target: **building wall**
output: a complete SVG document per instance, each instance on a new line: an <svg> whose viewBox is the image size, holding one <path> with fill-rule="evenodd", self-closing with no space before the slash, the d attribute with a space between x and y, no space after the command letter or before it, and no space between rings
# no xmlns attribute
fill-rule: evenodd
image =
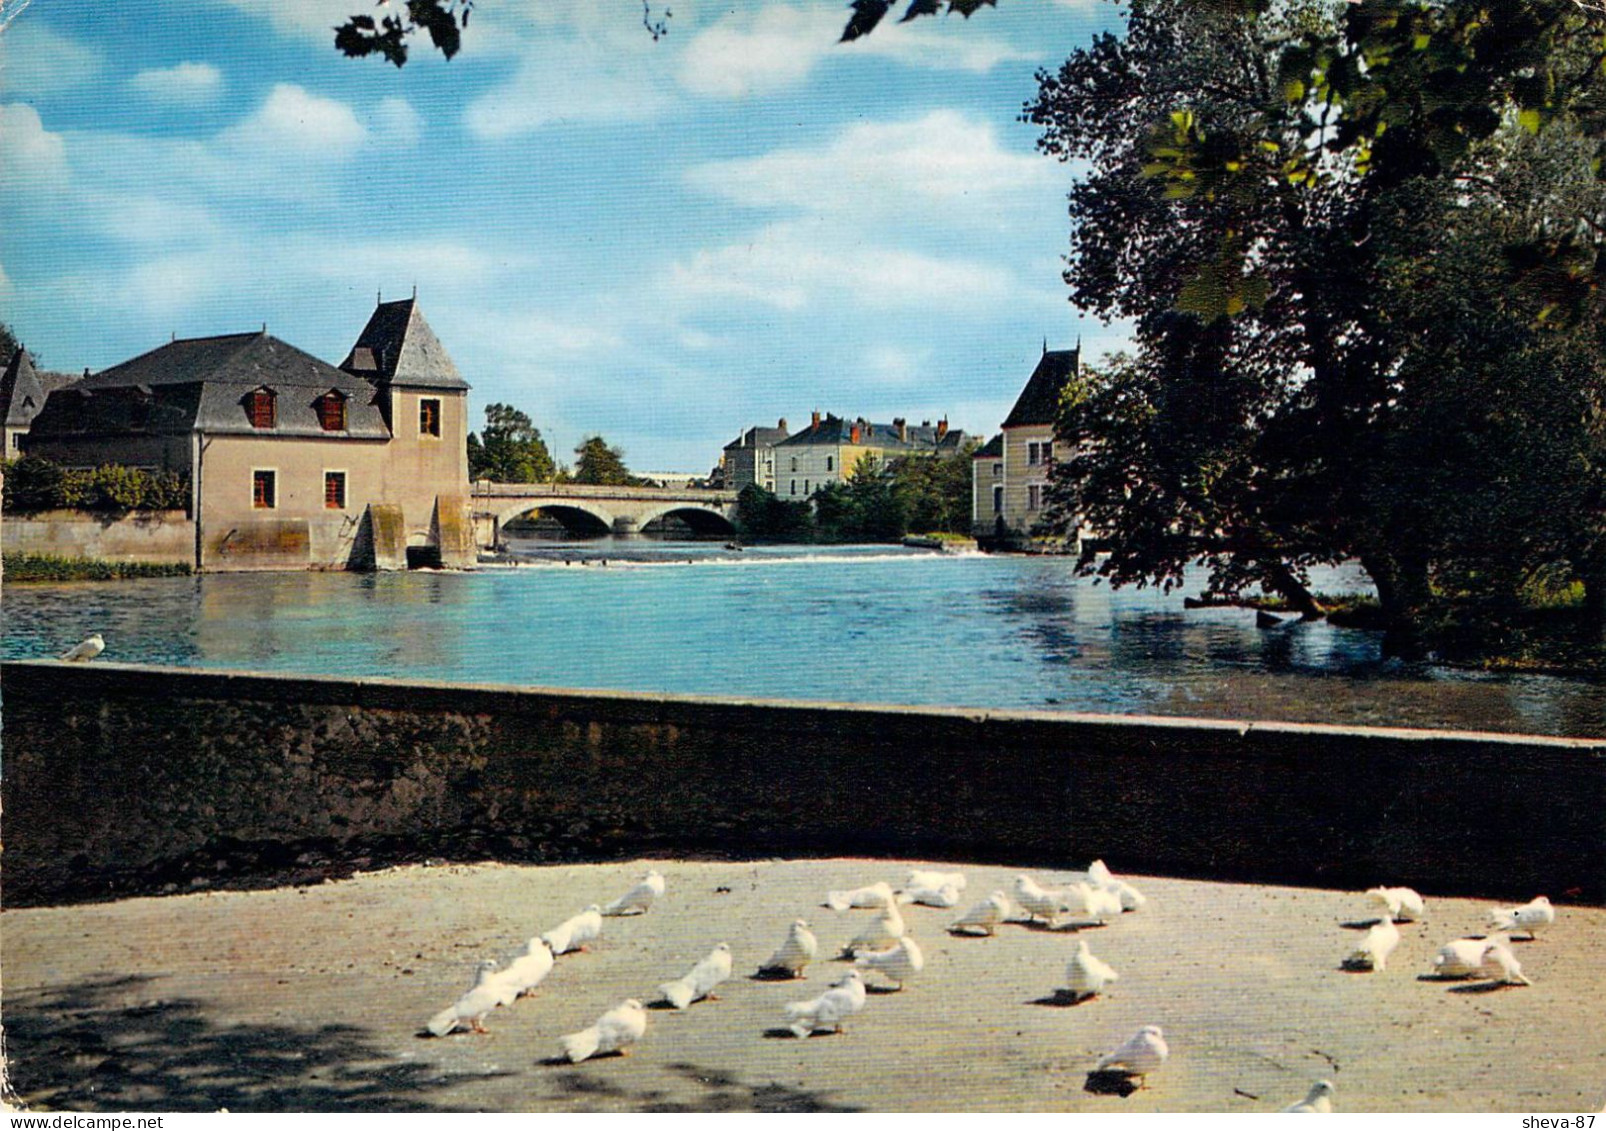
<svg viewBox="0 0 1606 1131"><path fill-rule="evenodd" d="M776 491L777 478L776 474L777 454L773 445L762 445L755 447L742 447L726 449L724 453L724 464L727 475L727 487L738 491L754 483L772 492Z"/></svg>
<svg viewBox="0 0 1606 1131"><path fill-rule="evenodd" d="M483 858L489 829L509 860L713 852L738 857L816 853L1004 862L1065 869L1102 855L1135 872L1362 889L1383 879L1437 893L1528 898L1541 890L1590 902L1606 901L1606 741L1227 721L836 705L191 671L126 665L29 661L0 664L6 699L3 717L6 899L9 907L179 886L223 851L289 860L306 847L342 859L406 851ZM920 789L862 788L867 766L917 767Z"/></svg>
<svg viewBox="0 0 1606 1131"><path fill-rule="evenodd" d="M802 501L829 482L841 483L850 478L860 459L867 455L873 455L884 463L911 453L903 450L893 450L859 444L813 444L776 448L776 492L780 497L793 501ZM790 487L795 480L796 494ZM798 469L792 470L794 458Z"/></svg>
<svg viewBox="0 0 1606 1131"><path fill-rule="evenodd" d="M1000 513L994 510L994 486L1004 486L1003 465L1003 456L1001 455L973 460L972 493L972 531L984 537L992 535L996 528L996 521Z"/></svg>
<svg viewBox="0 0 1606 1131"><path fill-rule="evenodd" d="M1004 516L1006 526L1022 535L1029 535L1031 528L1043 516L1041 502L1036 510L1030 506L1032 486L1037 487L1040 500L1049 482L1049 465L1040 461L1034 465L1029 462L1030 445L1050 443L1054 438L1053 425L1015 426L1004 431Z"/></svg>
<svg viewBox="0 0 1606 1131"><path fill-rule="evenodd" d="M96 516L83 511L57 511L25 515L6 515L0 525L0 545L5 552L111 561L193 564L195 528L184 511L137 512L113 518Z"/></svg>
<svg viewBox="0 0 1606 1131"><path fill-rule="evenodd" d="M29 435L25 452L72 468L93 468L109 464L186 473L190 471L192 450L190 434L175 435L131 435L47 440Z"/></svg>

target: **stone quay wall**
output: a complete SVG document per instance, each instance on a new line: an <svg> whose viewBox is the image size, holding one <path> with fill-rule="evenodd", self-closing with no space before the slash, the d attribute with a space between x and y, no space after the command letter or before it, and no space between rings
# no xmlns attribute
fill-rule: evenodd
<svg viewBox="0 0 1606 1131"><path fill-rule="evenodd" d="M50 511L27 515L7 514L0 523L0 546L7 552L124 562L147 562L165 564L193 564L195 557L195 527L185 511L138 511L118 516L104 516L84 511Z"/></svg>
<svg viewBox="0 0 1606 1131"><path fill-rule="evenodd" d="M1433 893L1606 901L1606 741L1205 720L818 704L183 670L142 666L24 661L3 664L4 900L12 906L251 882L244 873L311 858L371 865L421 851L457 859L496 857L529 861L667 854L742 857L841 853L1079 867L1102 855L1117 869L1206 878L1353 887L1405 883Z"/></svg>

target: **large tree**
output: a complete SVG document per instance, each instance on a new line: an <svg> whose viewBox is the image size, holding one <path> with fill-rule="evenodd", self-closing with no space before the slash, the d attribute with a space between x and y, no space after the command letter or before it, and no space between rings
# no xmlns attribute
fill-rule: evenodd
<svg viewBox="0 0 1606 1131"><path fill-rule="evenodd" d="M497 482L528 483L547 481L554 477L557 469L546 445L529 416L511 405L496 403L487 406L483 440L472 432L467 438L469 471L471 479L486 479Z"/></svg>
<svg viewBox="0 0 1606 1131"><path fill-rule="evenodd" d="M1090 172L1071 190L1072 252L1066 276L1079 307L1134 320L1136 349L1068 388L1061 428L1072 456L1057 465L1055 502L1062 514L1084 509L1112 546L1108 559L1081 563L1117 582L1175 584L1191 560L1206 559L1213 588L1229 594L1257 582L1284 593L1310 616L1321 612L1303 583L1308 565L1355 556L1369 569L1401 643L1430 603L1457 475L1423 480L1424 424L1443 422L1421 406L1448 394L1449 343L1422 340L1442 316L1405 298L1428 294L1418 271L1457 241L1468 253L1504 222L1497 260L1462 276L1503 292L1483 314L1497 342L1455 359L1471 388L1500 377L1496 356L1543 367L1562 340L1598 323L1599 139L1592 131L1600 95L1600 33L1570 4L1496 3L1488 22L1506 36L1525 26L1544 43L1491 39L1456 9L1367 0L1335 17L1329 4L1293 0L1261 14L1173 0L1137 0L1124 37L1104 36L1041 79L1039 97L1026 108L1049 154L1088 162ZM1523 135L1583 139L1517 192L1510 191ZM1593 378L1575 366L1563 393L1529 379L1537 421L1578 410ZM1562 165L1579 193L1568 199L1548 188ZM1535 73L1546 77L1546 102L1525 85Z"/></svg>
<svg viewBox="0 0 1606 1131"><path fill-rule="evenodd" d="M639 481L629 473L624 461L622 449L609 445L599 434L585 438L575 449L577 460L572 475L572 481L580 484L606 486L637 486Z"/></svg>

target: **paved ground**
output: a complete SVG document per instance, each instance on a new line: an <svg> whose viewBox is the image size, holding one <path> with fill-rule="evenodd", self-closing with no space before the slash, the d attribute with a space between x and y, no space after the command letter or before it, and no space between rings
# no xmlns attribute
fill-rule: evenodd
<svg viewBox="0 0 1606 1131"><path fill-rule="evenodd" d="M0 916L11 1097L36 1109L281 1110L1270 1110L1301 1097L1313 1078L1335 1079L1340 1110L1601 1111L1606 1086L1606 909L1563 907L1550 934L1515 947L1535 985L1504 989L1420 980L1440 942L1482 929L1486 903L1430 898L1428 925L1408 926L1387 972L1351 975L1336 968L1367 905L1350 893L1133 877L1152 902L1145 910L1081 935L1124 976L1107 996L1071 1008L1053 1000L1077 934L1008 925L994 938L953 938L942 931L952 912L914 907L908 918L928 957L924 975L900 993L874 994L841 1036L773 1037L784 1003L820 993L846 966L823 960L797 984L747 980L800 913L816 927L824 954L852 936L869 912L832 913L818 905L827 888L903 877L907 862L836 860L747 864L659 862L669 893L647 916L610 920L592 952L565 957L535 996L491 1015L489 1036L419 1037L424 1019L456 998L480 957L508 958L528 936L623 890L650 865L404 867L310 889L206 893L75 907L13 910ZM682 1012L654 1011L634 1056L548 1066L558 1035L580 1028L627 995L645 999L721 940L731 943L739 969L720 997ZM1144 1089L1125 1097L1086 1090L1095 1058L1148 1022L1165 1027L1172 1058ZM971 898L1010 884L1013 869L967 868Z"/></svg>

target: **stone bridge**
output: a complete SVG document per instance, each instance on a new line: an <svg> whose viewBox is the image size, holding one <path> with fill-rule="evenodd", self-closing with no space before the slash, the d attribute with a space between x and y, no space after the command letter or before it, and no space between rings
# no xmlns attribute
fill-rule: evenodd
<svg viewBox="0 0 1606 1131"><path fill-rule="evenodd" d="M504 524L535 511L560 521L575 536L635 536L655 520L671 516L683 521L697 533L727 535L735 534L737 492L686 488L611 487L561 483L539 484L513 484L478 481L471 485L475 536L481 547L494 548L501 543Z"/></svg>

